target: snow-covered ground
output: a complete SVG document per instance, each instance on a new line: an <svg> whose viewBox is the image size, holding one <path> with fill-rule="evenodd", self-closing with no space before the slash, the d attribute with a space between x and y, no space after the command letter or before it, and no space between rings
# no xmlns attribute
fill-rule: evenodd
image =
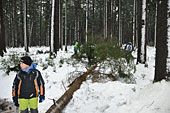
<svg viewBox="0 0 170 113"><path fill-rule="evenodd" d="M136 84L128 84L118 81L102 83L93 82L90 80L84 81L80 88L80 89L75 92L72 99L65 109L64 109L63 113L170 113L170 82L163 81L156 83L152 83L154 76L155 54L155 50L152 46L147 48L148 62L148 67L144 67L141 63L136 66L137 70L134 75L136 80ZM45 59L49 57L49 54L37 54L36 51L39 50L45 51L50 48L44 47L39 48L33 47L30 50L30 55L38 64L38 68L41 72L46 84L45 83L46 91L46 100L42 103L39 104L39 112L44 113L53 103L52 99L56 100L65 92L65 88L68 84L67 82L71 72L76 71L74 70L81 71L86 71L86 69L81 65L74 67L72 65L65 62L61 67L60 59L69 58L73 53L73 47L69 47L68 52L60 51L58 52L57 56L54 60L55 67L48 67L47 69L43 70L42 64L46 62ZM0 98L4 99L5 98L12 102L12 83L14 78L16 74L15 72L11 72L7 76L2 68L0 64ZM24 52L24 48L9 48L7 54L9 54L16 51L21 53ZM133 54L136 56L136 53Z"/></svg>

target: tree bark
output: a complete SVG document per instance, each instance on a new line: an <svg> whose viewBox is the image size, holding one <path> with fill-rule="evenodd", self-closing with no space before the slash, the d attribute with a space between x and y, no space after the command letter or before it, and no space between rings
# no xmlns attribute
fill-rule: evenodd
<svg viewBox="0 0 170 113"><path fill-rule="evenodd" d="M85 39L87 43L88 33L88 7L89 3L88 2L90 1L86 0L86 39Z"/></svg>
<svg viewBox="0 0 170 113"><path fill-rule="evenodd" d="M3 19L3 13L2 4L2 0L0 0L0 38L1 42L0 47L0 56L3 56L4 52L6 52L5 43L5 31Z"/></svg>
<svg viewBox="0 0 170 113"><path fill-rule="evenodd" d="M43 45L42 44L42 0L40 0L40 5L41 3L40 8L39 10L41 11L39 13L40 17L39 16L40 20L39 18L40 22L39 20L40 27L39 40L39 46Z"/></svg>
<svg viewBox="0 0 170 113"><path fill-rule="evenodd" d="M134 0L133 7L133 46L136 46L136 0Z"/></svg>
<svg viewBox="0 0 170 113"><path fill-rule="evenodd" d="M141 34L138 34L142 37L139 39L141 43L137 45L139 46L137 47L141 46L140 49L141 49L140 52L141 52L138 60L139 62L140 63L145 64L146 62L146 38L147 34L146 36L147 31L146 26L147 28L147 15L146 4L146 0L141 0L142 4L141 5L142 9L142 13L141 16L142 14L141 22L142 22L140 27L139 28L141 27L142 28L137 30L141 31Z"/></svg>
<svg viewBox="0 0 170 113"><path fill-rule="evenodd" d="M107 0L104 0L104 39L108 38L107 37Z"/></svg>
<svg viewBox="0 0 170 113"><path fill-rule="evenodd" d="M137 58L137 64L140 63L142 63L141 56L141 51L142 37L142 30L141 32L142 28L142 2L143 1L139 0L137 2L137 24L138 22L137 27L137 33L138 37L137 35L138 39L138 45Z"/></svg>
<svg viewBox="0 0 170 113"><path fill-rule="evenodd" d="M50 32L51 30L50 35L51 33L50 38L50 53L53 54L54 50L54 19L55 7L54 9L55 5L55 0L52 0L52 10L51 21L51 25L50 29L51 27Z"/></svg>
<svg viewBox="0 0 170 113"><path fill-rule="evenodd" d="M18 22L17 12L17 8L16 1L14 1L14 13L15 21L14 19L15 23L14 21L15 25L15 47L18 47L18 24L17 20Z"/></svg>
<svg viewBox="0 0 170 113"><path fill-rule="evenodd" d="M166 65L168 53L167 48L167 10L168 10L167 8L168 0L158 0L157 5L157 20L156 37L156 53L155 70L155 75L154 80L155 82L160 81L165 78L165 77L167 74L167 69L166 71L167 66Z"/></svg>
<svg viewBox="0 0 170 113"><path fill-rule="evenodd" d="M57 52L59 48L59 32L60 34L59 29L59 17L60 19L59 11L59 7L60 3L59 5L60 1L61 0L55 0L55 5L54 18L54 51L57 55Z"/></svg>
<svg viewBox="0 0 170 113"><path fill-rule="evenodd" d="M93 38L95 31L94 33L95 30L95 26L94 28L95 24L95 1L97 0L93 0L93 4L92 8L93 6L92 19L92 36Z"/></svg>
<svg viewBox="0 0 170 113"><path fill-rule="evenodd" d="M24 10L24 41L25 51L28 52L29 52L28 46L27 33L27 1L25 0L23 0L23 2L24 8L23 6Z"/></svg>
<svg viewBox="0 0 170 113"><path fill-rule="evenodd" d="M67 40L68 42L67 37L67 0L65 0L65 50L67 53Z"/></svg>
<svg viewBox="0 0 170 113"><path fill-rule="evenodd" d="M59 43L58 41L59 44L57 48L58 51L61 47L61 51L63 48L63 15L62 11L63 9L63 5L62 0L59 0L59 5L60 3L59 8L59 40L58 38Z"/></svg>
<svg viewBox="0 0 170 113"><path fill-rule="evenodd" d="M121 47L122 43L122 23L121 10L121 4L122 0L119 0L119 17L118 15L119 19L118 17L119 23L119 44Z"/></svg>

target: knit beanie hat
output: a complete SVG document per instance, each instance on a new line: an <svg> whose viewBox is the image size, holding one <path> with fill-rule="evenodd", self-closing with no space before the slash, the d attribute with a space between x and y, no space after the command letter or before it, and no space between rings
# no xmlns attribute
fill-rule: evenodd
<svg viewBox="0 0 170 113"><path fill-rule="evenodd" d="M31 58L28 56L24 56L23 58L22 56L20 62L22 62L27 65L31 66L32 62L33 62Z"/></svg>

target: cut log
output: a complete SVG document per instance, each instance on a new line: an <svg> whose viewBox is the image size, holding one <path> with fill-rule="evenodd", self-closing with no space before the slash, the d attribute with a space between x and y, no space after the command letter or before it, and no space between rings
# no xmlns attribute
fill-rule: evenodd
<svg viewBox="0 0 170 113"><path fill-rule="evenodd" d="M62 111L72 98L75 91L79 89L83 81L85 81L87 77L96 67L96 65L93 66L86 72L82 75L77 78L76 78L74 82L68 90L56 101L56 104L54 104L45 112L48 113L60 113Z"/></svg>

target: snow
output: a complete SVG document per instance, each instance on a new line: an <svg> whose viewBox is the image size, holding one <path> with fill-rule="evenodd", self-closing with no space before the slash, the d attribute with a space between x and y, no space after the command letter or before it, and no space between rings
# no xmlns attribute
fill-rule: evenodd
<svg viewBox="0 0 170 113"><path fill-rule="evenodd" d="M155 57L155 47L147 47L147 60L148 66L146 67L142 64L138 64L136 67L136 71L134 75L136 82L137 83L129 84L119 81L110 81L103 83L92 82L91 80L87 80L81 85L80 89L75 92L72 99L65 109L64 109L63 113L123 113L170 113L170 100L169 96L170 92L170 82L164 81L158 82L153 84L154 73ZM61 66L60 59L70 58L73 53L73 47L69 46L67 53L60 50L57 54L57 56L54 61L55 66L51 67L50 65L47 69L43 70L42 64L46 62L45 59L49 57L49 53L45 54L37 54L36 51L39 50L46 51L50 49L47 47L31 47L29 54L38 65L37 69L40 70L45 81L46 99L43 103L39 103L39 113L45 113L47 110L53 103L52 99L58 100L65 92L65 87L68 89L67 87L70 75L71 72L75 71L86 71L85 67L80 64L74 68L71 64L68 64L64 59L64 63ZM9 75L6 75L1 65L0 66L0 98L3 99L5 98L12 102L12 83L17 72L10 72ZM8 51L7 55L15 52L20 53L24 53L24 48L8 48L7 51ZM133 55L136 56L136 52L134 52ZM2 58L0 56L0 61Z"/></svg>
<svg viewBox="0 0 170 113"><path fill-rule="evenodd" d="M142 89L138 89L138 87L134 84L123 84L119 82L109 82L105 84L96 83L87 85L87 84L83 85L80 90L77 91L72 100L66 108L65 113L71 112L72 113L113 113L113 111L116 113L144 113L168 113L169 109L170 102L167 101L170 100L170 99L164 97L163 95L167 95L165 96L168 97L168 91L170 94L170 90L167 91L167 90L169 83L168 83L164 81L163 82L154 84L149 84L143 88ZM168 100L164 100L167 99L169 99Z"/></svg>

